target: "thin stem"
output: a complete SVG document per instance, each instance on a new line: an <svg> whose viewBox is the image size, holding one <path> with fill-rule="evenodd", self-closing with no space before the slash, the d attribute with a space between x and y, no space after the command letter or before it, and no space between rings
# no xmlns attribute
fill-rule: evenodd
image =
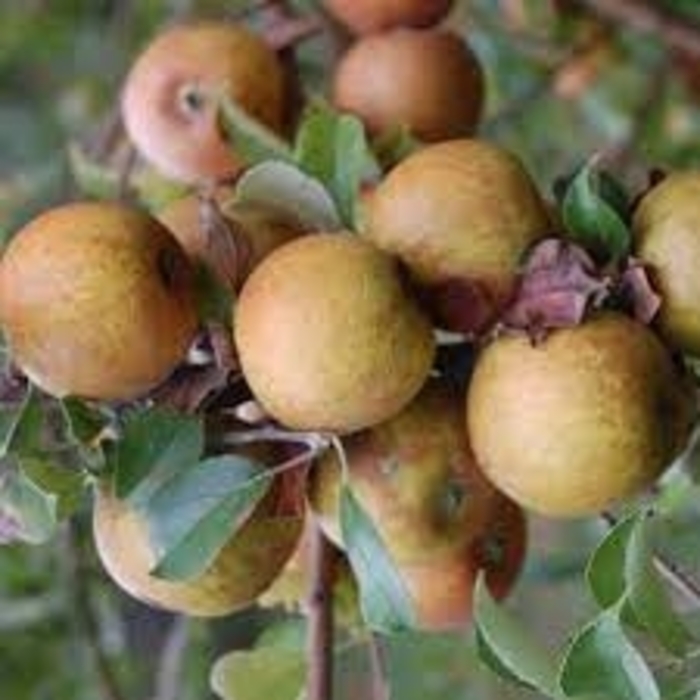
<svg viewBox="0 0 700 700"><path fill-rule="evenodd" d="M99 691L103 700L126 700L126 695L122 691L118 680L110 662L102 646L99 624L93 605L92 595L88 585L89 578L85 561L85 554L78 540L78 535L75 529L75 525L70 523L66 531L66 552L73 595L73 606L75 613L75 619L86 642L99 683Z"/></svg>
<svg viewBox="0 0 700 700"><path fill-rule="evenodd" d="M333 643L334 633L330 547L317 522L312 518L310 541L311 564L307 608L308 612L307 664L307 700L333 700Z"/></svg>
<svg viewBox="0 0 700 700"><path fill-rule="evenodd" d="M179 615L172 623L164 642L155 676L153 700L178 700L181 691L180 678L182 667L189 641L190 625L188 618Z"/></svg>
<svg viewBox="0 0 700 700"><path fill-rule="evenodd" d="M266 442L282 442L303 444L319 452L324 451L331 446L333 438L327 434L315 432L290 431L270 426L266 426L257 429L240 431L231 431L222 436L222 444L227 447L233 447L251 443ZM220 412L225 415L231 412L225 411Z"/></svg>
<svg viewBox="0 0 700 700"><path fill-rule="evenodd" d="M373 632L370 632L368 638L368 651L372 676L372 696L373 700L390 700L391 694L391 690L387 678L387 665L385 656L385 652L381 638Z"/></svg>

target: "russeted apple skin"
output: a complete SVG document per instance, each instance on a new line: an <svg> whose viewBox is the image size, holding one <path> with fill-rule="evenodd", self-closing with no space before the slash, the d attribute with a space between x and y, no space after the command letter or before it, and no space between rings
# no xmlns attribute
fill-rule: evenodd
<svg viewBox="0 0 700 700"><path fill-rule="evenodd" d="M634 248L635 255L649 266L652 282L663 299L657 321L661 332L673 346L691 355L700 355L700 248L700 171L684 171L670 174L644 196L633 216Z"/></svg>
<svg viewBox="0 0 700 700"><path fill-rule="evenodd" d="M234 335L243 373L255 396L272 417L291 428L349 433L374 424L400 411L419 391L430 372L435 346L431 325L409 294L395 261L362 239L348 232L314 234L294 240L273 251L253 272L244 285L233 312Z"/></svg>
<svg viewBox="0 0 700 700"><path fill-rule="evenodd" d="M479 542L491 526L504 497L486 479L474 459L464 427L463 396L432 379L417 397L398 415L369 429L347 437L344 442L349 467L348 478L350 487L377 529L413 600L418 625L430 629L458 627L470 619L473 587L476 576L475 555ZM327 535L339 546L343 546L338 516L341 469L336 454L328 453L311 473L308 499Z"/></svg>
<svg viewBox="0 0 700 700"><path fill-rule="evenodd" d="M299 222L270 207L254 203L235 202L230 195L228 198L223 197L219 206L222 214L239 236L244 236L246 244L241 259L242 269L237 277L241 282L245 280L256 266L274 249L308 232ZM191 194L172 201L158 213L157 217L174 235L193 261L202 262L207 261L207 236L202 224L200 215L201 201L197 195Z"/></svg>
<svg viewBox="0 0 700 700"><path fill-rule="evenodd" d="M534 345L526 335L501 336L489 345L479 355L467 395L467 423L476 459L496 486L525 508L553 517L580 517L592 515L651 486L686 444L694 410L693 394L664 345L648 327L619 313L606 312L571 328L553 331L543 342Z"/></svg>
<svg viewBox="0 0 700 700"><path fill-rule="evenodd" d="M125 501L118 499L106 485L96 491L93 519L93 532L98 555L107 573L121 588L134 597L152 606L196 617L219 617L249 606L272 584L296 549L303 525L303 511L298 497L281 496L281 492L291 486L279 478L241 528L221 550L209 568L198 577L180 582L159 578L149 573L156 562L143 516Z"/></svg>
<svg viewBox="0 0 700 700"><path fill-rule="evenodd" d="M179 25L167 30L156 37L136 60L125 81L122 98L122 112L125 126L130 138L144 158L163 174L176 180L191 183L228 178L238 173L244 164L225 140L218 121L217 108L219 97L225 93L250 115L275 131L282 129L285 113L284 73L276 54L259 37L241 25L210 21Z"/></svg>
<svg viewBox="0 0 700 700"><path fill-rule="evenodd" d="M366 34L384 31L400 26L419 27L430 27L441 21L449 12L453 4L453 0L323 0L323 4L330 14L356 34Z"/></svg>
<svg viewBox="0 0 700 700"><path fill-rule="evenodd" d="M392 170L377 187L368 203L363 233L379 247L400 258L407 266L419 284L439 295L441 287L455 283L478 285L485 299L483 311L475 310L473 328L459 330L479 330L494 320L512 296L521 259L530 246L548 233L550 226L548 211L531 178L517 157L495 145L480 139L458 139L429 146L408 157Z"/></svg>
<svg viewBox="0 0 700 700"><path fill-rule="evenodd" d="M466 42L453 32L440 30L397 29L392 31L365 37L357 41L340 60L333 78L333 101L337 108L354 114L363 121L371 133L378 134L400 126L406 126L414 136L428 143L474 135L481 115L484 99L484 79L479 61Z"/></svg>
<svg viewBox="0 0 700 700"><path fill-rule="evenodd" d="M159 222L144 213L121 204L83 202L64 205L47 211L22 228L11 241L0 263L0 320L14 360L37 385L55 396L75 395L100 400L130 400L146 392L164 379L184 358L198 327L189 260L175 239Z"/></svg>

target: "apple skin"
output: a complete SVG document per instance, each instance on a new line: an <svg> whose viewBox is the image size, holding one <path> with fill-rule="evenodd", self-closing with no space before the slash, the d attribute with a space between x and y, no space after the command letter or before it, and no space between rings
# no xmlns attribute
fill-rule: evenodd
<svg viewBox="0 0 700 700"><path fill-rule="evenodd" d="M449 12L453 4L453 0L322 0L322 4L330 14L352 32L361 35L385 31L399 26L420 27L430 27L441 21Z"/></svg>
<svg viewBox="0 0 700 700"><path fill-rule="evenodd" d="M108 486L103 485L96 492L93 517L93 532L98 555L107 573L126 592L149 605L196 617L219 617L249 606L272 584L296 549L303 528L303 507L297 474L287 473L277 478L271 489L239 530L221 550L212 564L201 576L185 581L170 581L157 578L149 573L156 561L149 542L145 520L127 502L117 499Z"/></svg>
<svg viewBox="0 0 700 700"><path fill-rule="evenodd" d="M434 142L472 135L477 128L484 100L484 79L479 61L467 44L457 35L450 31L397 29L386 33L367 36L356 42L341 58L333 77L333 102L338 109L352 113L363 121L372 134L379 134L403 125L422 142Z"/></svg>
<svg viewBox="0 0 700 700"><path fill-rule="evenodd" d="M243 163L226 141L218 123L217 108L218 95L224 93L238 104L251 116L274 131L282 130L285 117L285 82L284 71L275 53L256 35L241 25L210 21L175 26L158 35L136 60L125 81L122 97L122 113L127 133L142 156L164 175L179 181L194 184L233 177L242 169Z"/></svg>
<svg viewBox="0 0 700 700"><path fill-rule="evenodd" d="M547 207L526 170L515 156L494 144L478 139L458 139L428 146L401 161L376 187L365 211L363 234L379 247L401 259L422 289L438 323L443 328L465 333L481 332L495 321L514 293L522 258L531 245L548 234L552 226Z"/></svg>
<svg viewBox="0 0 700 700"><path fill-rule="evenodd" d="M128 400L143 394L160 382L184 359L198 326L193 294L191 266L185 254L168 230L147 214L121 204L85 202L59 206L35 218L16 234L5 251L0 267L0 320L15 362L36 384L55 396L75 395L100 400Z"/></svg>
<svg viewBox="0 0 700 700"><path fill-rule="evenodd" d="M486 577L498 597L505 595L519 570L524 552L524 528L519 507L508 505L508 509L517 511L516 516L504 508L505 497L488 482L475 461L464 428L462 393L432 380L411 404L395 417L368 430L347 437L344 442L349 469L349 486L376 528L413 601L418 626L427 629L448 629L463 626L471 619L473 589L477 571L482 566L491 572ZM310 475L308 499L327 536L343 547L338 517L341 470L337 457L330 453L321 459ZM491 537L498 531L504 558L497 561L489 559ZM511 528L515 534L510 544Z"/></svg>
<svg viewBox="0 0 700 700"><path fill-rule="evenodd" d="M272 417L293 429L348 433L372 425L398 412L419 392L430 371L435 349L432 327L407 288L394 260L354 234L339 233L307 235L277 248L255 269L242 288L233 314L234 338L243 372L255 397Z"/></svg>
<svg viewBox="0 0 700 700"><path fill-rule="evenodd" d="M643 197L633 216L634 254L647 265L654 285L663 299L657 320L659 329L672 345L686 353L696 356L700 355L700 281L697 272L700 261L700 170L671 173Z"/></svg>
<svg viewBox="0 0 700 700"><path fill-rule="evenodd" d="M496 486L525 508L550 517L581 517L595 515L618 502L634 496L653 483L686 445L695 411L694 390L658 337L646 326L617 312L606 312L584 321L580 326L556 330L535 346L526 335L501 336L486 346L477 359L467 395L467 423L476 459Z"/></svg>

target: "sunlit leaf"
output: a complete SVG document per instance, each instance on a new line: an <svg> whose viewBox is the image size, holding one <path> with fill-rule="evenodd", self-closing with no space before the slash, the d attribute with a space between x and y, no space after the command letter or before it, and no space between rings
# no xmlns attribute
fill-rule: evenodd
<svg viewBox="0 0 700 700"><path fill-rule="evenodd" d="M56 526L56 518L55 497L44 493L18 469L9 467L0 473L0 542L13 542L18 541L33 544L40 544L49 540L54 534Z"/></svg>
<svg viewBox="0 0 700 700"><path fill-rule="evenodd" d="M305 228L311 231L332 231L340 229L342 225L335 205L331 197L320 181L304 173L296 166L279 161L268 161L251 168L238 180L235 201L266 206L282 214L287 213L293 220L297 220Z"/></svg>

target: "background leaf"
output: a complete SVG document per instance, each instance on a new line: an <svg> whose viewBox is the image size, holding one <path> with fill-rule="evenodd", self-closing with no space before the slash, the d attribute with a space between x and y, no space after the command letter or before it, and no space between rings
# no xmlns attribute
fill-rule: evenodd
<svg viewBox="0 0 700 700"><path fill-rule="evenodd" d="M19 470L12 468L8 468L0 474L0 541L10 542L20 541L32 544L39 544L47 541L54 535L56 526L55 498L44 493Z"/></svg>

